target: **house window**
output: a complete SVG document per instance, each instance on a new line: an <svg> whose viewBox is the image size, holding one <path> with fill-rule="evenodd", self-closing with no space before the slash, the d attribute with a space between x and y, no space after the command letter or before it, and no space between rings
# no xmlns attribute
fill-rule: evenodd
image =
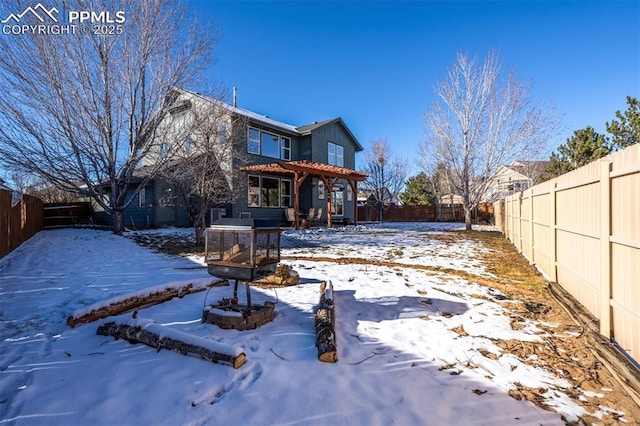
<svg viewBox="0 0 640 426"><path fill-rule="evenodd" d="M248 153L286 160L291 160L291 139L277 134L257 129L258 128L249 127L248 132Z"/></svg>
<svg viewBox="0 0 640 426"><path fill-rule="evenodd" d="M287 161L291 160L291 139L286 137L281 137L281 156L280 158Z"/></svg>
<svg viewBox="0 0 640 426"><path fill-rule="evenodd" d="M263 177L262 180L261 195L262 193L262 207L279 207L279 179L275 178L269 178Z"/></svg>
<svg viewBox="0 0 640 426"><path fill-rule="evenodd" d="M222 144L226 143L227 139L227 127L226 123L221 123L218 127L219 140Z"/></svg>
<svg viewBox="0 0 640 426"><path fill-rule="evenodd" d="M279 136L277 135L265 132L261 132L261 154L268 157L279 158Z"/></svg>
<svg viewBox="0 0 640 426"><path fill-rule="evenodd" d="M350 183L347 187L347 201L349 202L353 201L353 191L351 186Z"/></svg>
<svg viewBox="0 0 640 426"><path fill-rule="evenodd" d="M283 179L250 175L248 178L248 207L291 207L292 203L292 181L288 179Z"/></svg>
<svg viewBox="0 0 640 426"><path fill-rule="evenodd" d="M138 204L140 208L144 208L146 204L146 195L145 188L142 188L139 192L139 202Z"/></svg>
<svg viewBox="0 0 640 426"><path fill-rule="evenodd" d="M282 179L284 180L281 180L281 206L284 207L289 207L293 204L291 203L292 193L292 182L289 180Z"/></svg>
<svg viewBox="0 0 640 426"><path fill-rule="evenodd" d="M344 165L344 154L343 147L339 145L332 143L328 143L328 164L343 167Z"/></svg>
<svg viewBox="0 0 640 426"><path fill-rule="evenodd" d="M257 129L249 127L248 132L248 152L254 154L260 154L260 131Z"/></svg>
<svg viewBox="0 0 640 426"><path fill-rule="evenodd" d="M325 188L324 183L320 180L318 180L318 187L317 185L318 191L318 199L324 199L325 197Z"/></svg>
<svg viewBox="0 0 640 426"><path fill-rule="evenodd" d="M253 207L260 207L260 178L257 176L248 176L248 206Z"/></svg>

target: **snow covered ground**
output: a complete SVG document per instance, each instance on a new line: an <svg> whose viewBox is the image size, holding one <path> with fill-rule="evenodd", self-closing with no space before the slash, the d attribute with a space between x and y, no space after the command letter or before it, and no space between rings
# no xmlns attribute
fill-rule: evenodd
<svg viewBox="0 0 640 426"><path fill-rule="evenodd" d="M477 425L554 425L577 419L585 410L568 397L569 383L546 370L527 365L495 344L495 339L539 340L542 330L532 321L513 331L497 291L457 277L431 271L363 263L339 264L330 259L389 260L406 265L427 265L458 269L480 276L490 276L476 256L483 248L466 241L451 246L429 235L461 227L457 224L399 224L352 227L334 230L286 231L283 236L283 255L309 259L287 261L301 276L301 285L273 290L251 288L253 303L277 302L274 321L258 329L240 332L200 323L203 305L231 295L231 287L218 287L138 311L138 318L151 319L167 327L241 349L246 354L247 364L237 369L168 351L96 335L97 326L114 318L70 328L64 323L69 315L104 300L166 283L201 283L213 279L200 266L203 259L171 257L137 245L128 238L93 230L68 229L41 232L0 261L0 425L256 424ZM335 292L338 363L319 363L315 343L314 314L321 280L331 280ZM507 395L517 385L546 389L545 397L555 413ZM137 232L190 236L189 228Z"/></svg>

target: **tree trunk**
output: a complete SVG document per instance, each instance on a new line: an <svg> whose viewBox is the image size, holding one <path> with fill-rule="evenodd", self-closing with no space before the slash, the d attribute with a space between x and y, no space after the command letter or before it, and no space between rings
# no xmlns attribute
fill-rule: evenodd
<svg viewBox="0 0 640 426"><path fill-rule="evenodd" d="M124 226L123 211L120 209L114 209L112 213L113 221L113 233L116 234L120 235L122 234L124 230Z"/></svg>
<svg viewBox="0 0 640 426"><path fill-rule="evenodd" d="M170 300L175 297L181 298L185 295L203 291L213 286L228 284L227 280L219 280L205 286L201 285L188 284L164 288L157 291L151 290L148 295L133 294L129 296L125 295L119 300L113 302L106 306L101 306L94 309L90 307L84 309L68 317L67 322L67 326L74 327L79 324L91 322L110 316L112 316L143 307L158 304Z"/></svg>
<svg viewBox="0 0 640 426"><path fill-rule="evenodd" d="M117 324L113 322L106 323L98 327L96 334L115 337L117 339L122 338L132 343L143 343L159 350L164 349L169 349L185 355L191 355L217 363L222 363L230 365L234 368L240 368L245 362L245 355L240 349L202 338L157 324L151 320L134 320L129 323Z"/></svg>
<svg viewBox="0 0 640 426"><path fill-rule="evenodd" d="M322 282L320 289L320 300L315 320L316 332L316 345L318 349L318 359L323 362L329 362L333 363L338 362L335 331L335 315L333 299L333 288L331 282Z"/></svg>
<svg viewBox="0 0 640 426"><path fill-rule="evenodd" d="M465 230L470 231L472 230L471 209L466 203L463 207L464 207L465 225Z"/></svg>

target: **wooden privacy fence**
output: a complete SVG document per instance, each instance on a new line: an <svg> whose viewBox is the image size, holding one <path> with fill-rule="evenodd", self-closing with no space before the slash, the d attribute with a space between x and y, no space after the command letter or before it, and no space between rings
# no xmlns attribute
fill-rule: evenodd
<svg viewBox="0 0 640 426"><path fill-rule="evenodd" d="M441 205L440 215L438 215L437 207L432 205L393 205L386 207L383 216L384 221L393 222L459 222L464 221L464 211L462 205L454 203L453 207L450 205ZM475 223L482 222L487 223L492 222L494 206L491 204L480 204L476 210L474 217ZM378 206L372 205L358 206L358 221L375 221L379 220Z"/></svg>
<svg viewBox="0 0 640 426"><path fill-rule="evenodd" d="M42 200L28 195L23 195L21 201L12 206L12 198L11 191L0 189L0 258L6 255L25 241L38 232L43 229L43 216L44 212Z"/></svg>
<svg viewBox="0 0 640 426"><path fill-rule="evenodd" d="M554 282L558 283L599 320L600 333L608 339L614 339L635 361L640 361L640 143L552 180L533 187L526 191L506 198L504 204L496 203L496 223L519 250Z"/></svg>

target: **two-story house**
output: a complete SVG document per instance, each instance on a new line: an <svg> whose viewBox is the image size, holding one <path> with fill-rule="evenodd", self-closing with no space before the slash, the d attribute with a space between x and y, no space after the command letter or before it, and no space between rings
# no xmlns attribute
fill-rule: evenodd
<svg viewBox="0 0 640 426"><path fill-rule="evenodd" d="M221 167L230 175L228 185L233 187L234 196L232 202L221 204L210 212L209 223L220 216L238 217L242 214L252 217L273 219L281 223L299 224L301 219L313 215L314 222L331 223L353 223L357 221L357 183L363 181L368 175L355 171L355 154L364 149L340 117L296 127L233 105L210 99L199 94L179 89L173 101L171 126L188 128L196 110L218 115L215 124L219 130L217 137L225 138L227 134L241 135L233 157ZM138 203L133 203L125 212L124 221L142 226L188 225L188 217L174 187L159 179L153 179L140 194ZM156 150L143 161L141 170L172 149L171 142L159 141ZM175 159L192 154L187 145L197 145L197 132L175 137L184 143ZM295 221L289 221L286 214L292 210L298 216ZM177 129L175 134L179 135L181 130Z"/></svg>

